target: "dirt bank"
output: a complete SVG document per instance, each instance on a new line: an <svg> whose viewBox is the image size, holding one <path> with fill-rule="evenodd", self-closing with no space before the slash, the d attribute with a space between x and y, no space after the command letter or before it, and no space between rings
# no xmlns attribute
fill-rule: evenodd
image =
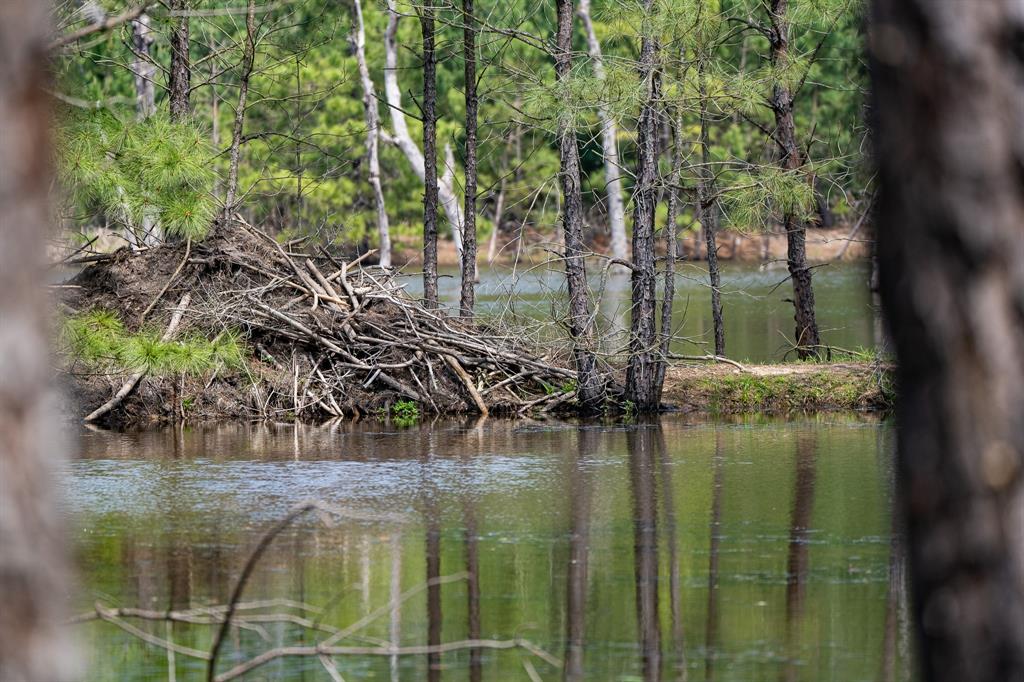
<svg viewBox="0 0 1024 682"><path fill-rule="evenodd" d="M891 409L894 399L892 368L867 363L844 363L836 364L745 365L743 370L724 364L694 366L690 365L674 365L667 370L663 401L679 410L724 413L742 413L749 412L782 413L793 411L876 410Z"/></svg>

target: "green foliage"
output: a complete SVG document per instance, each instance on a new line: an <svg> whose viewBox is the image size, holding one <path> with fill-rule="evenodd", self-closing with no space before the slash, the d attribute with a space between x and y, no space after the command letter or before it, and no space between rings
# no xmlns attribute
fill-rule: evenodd
<svg viewBox="0 0 1024 682"><path fill-rule="evenodd" d="M390 411L390 415L394 423L401 427L406 427L414 425L419 421L421 415L419 407L415 402L408 400L399 400L391 405Z"/></svg>
<svg viewBox="0 0 1024 682"><path fill-rule="evenodd" d="M244 346L238 334L227 330L211 340L198 335L187 336L178 340L162 341L158 332L151 330L129 333L116 315L108 311L99 310L64 319L61 332L62 344L69 359L92 368L120 372L144 371L152 375L165 376L185 374L200 375L219 369L238 369L244 365Z"/></svg>
<svg viewBox="0 0 1024 682"><path fill-rule="evenodd" d="M800 171L785 171L772 166L765 166L752 173L742 173L735 176L736 184L731 188L726 188L723 204L728 222L736 227L766 227L770 216L794 215L800 221L809 220L813 214L816 200L814 190L807 175Z"/></svg>
<svg viewBox="0 0 1024 682"><path fill-rule="evenodd" d="M59 134L59 172L76 212L97 210L136 233L147 220L154 222L168 235L200 239L205 235L214 216L215 206L212 194L215 173L210 164L212 152L196 125L170 122L166 116L159 114L142 121L122 117L108 109L92 112L75 112L66 117Z"/></svg>

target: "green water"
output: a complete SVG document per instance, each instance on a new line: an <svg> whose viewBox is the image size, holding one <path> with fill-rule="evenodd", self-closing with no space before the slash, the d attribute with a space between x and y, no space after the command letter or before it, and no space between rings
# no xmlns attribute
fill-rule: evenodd
<svg viewBox="0 0 1024 682"><path fill-rule="evenodd" d="M722 293L727 355L733 359L760 362L777 362L783 359L795 335L792 289L784 263L761 265L725 262L722 267ZM838 262L815 266L814 279L817 319L824 344L848 350L873 347L876 342L876 315L871 305L869 287L870 265L863 262ZM558 266L481 267L477 295L477 310L481 316L505 319L520 326L525 322L544 323L564 315L565 302L564 273ZM674 352L685 354L705 353L714 346L706 263L683 263L678 266L673 312ZM628 274L602 276L600 263L589 263L590 285L602 332L603 350L613 352L627 345L630 310L630 282ZM444 303L456 308L459 296L458 270L445 270L439 282L439 296ZM410 273L404 280L411 295L422 295L422 278ZM549 333L561 333L562 327L554 327Z"/></svg>
<svg viewBox="0 0 1024 682"><path fill-rule="evenodd" d="M241 600L288 599L320 609L304 614L330 628L343 628L376 611L380 615L341 643L355 646L422 645L435 633L443 643L467 639L472 612L465 578L439 586L439 601L428 609L428 590L400 602L397 595L424 585L430 575L451 576L478 564L480 636L487 639L523 638L570 665L566 672L522 649L445 652L431 669L426 655L352 655L333 658L344 680L489 680L575 680L864 681L909 679L905 580L890 528L892 425L859 415L829 415L788 421L753 419L715 423L676 417L638 426L521 421L443 421L400 430L375 423L310 426L213 426L134 433L84 432L81 456L68 467L66 482L81 570L79 603L166 610L225 603L258 537L300 500L321 499L343 513L331 527L309 514L277 537L255 569ZM168 680L168 654L104 621L77 625L93 680ZM275 646L316 644L330 635L285 623L259 622L229 634L218 667L221 672ZM330 680L317 657L278 658L243 678L251 680ZM124 619L144 631L202 651L210 648L212 626ZM176 680L201 679L205 663L178 653L173 664ZM242 615L304 612L281 605Z"/></svg>

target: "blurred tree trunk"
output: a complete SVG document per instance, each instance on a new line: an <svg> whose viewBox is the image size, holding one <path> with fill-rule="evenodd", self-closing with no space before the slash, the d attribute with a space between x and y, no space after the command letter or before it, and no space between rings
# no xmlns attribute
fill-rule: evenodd
<svg viewBox="0 0 1024 682"><path fill-rule="evenodd" d="M657 201L658 119L661 96L661 76L658 63L658 46L655 37L646 35L642 38L639 62L639 74L643 90L641 111L637 131L637 165L634 195L634 214L632 244L633 269L632 274L632 315L626 383L626 394L640 412L658 410L660 390L658 379L659 355L656 337L656 282L655 217ZM644 0L645 11L650 11L654 0Z"/></svg>
<svg viewBox="0 0 1024 682"><path fill-rule="evenodd" d="M804 358L815 356L820 345L820 337L816 321L815 304L812 282L812 272L807 263L806 252L806 225L788 209L783 216L783 226L787 239L787 263L793 287L796 329L794 341L799 357ZM794 116L794 94L787 85L780 81L773 86L771 103L776 125L775 138L779 148L779 166L786 171L796 171L803 165L802 156L797 140ZM773 68L783 68L790 58L789 38L790 28L788 13L789 0L771 0L768 15L770 22L770 58Z"/></svg>
<svg viewBox="0 0 1024 682"><path fill-rule="evenodd" d="M232 138L229 153L229 172L224 209L225 218L230 217L235 208L238 185L238 175L240 151L249 85L254 66L256 43L255 12L255 0L248 0L246 18L246 35L242 59L238 100L234 115Z"/></svg>
<svg viewBox="0 0 1024 682"><path fill-rule="evenodd" d="M1024 314L1024 74L1022 70L1024 14L1015 0L965 4L958 0L874 0L871 40L876 147L880 186L877 235L881 294L899 362L898 473L920 647L922 679L932 682L991 682L1024 679Z"/></svg>
<svg viewBox="0 0 1024 682"><path fill-rule="evenodd" d="M564 257L569 298L569 328L574 346L574 357L578 374L577 399L583 410L597 410L602 400L602 387L593 350L594 332L590 311L589 290L586 275L579 151L574 127L560 117L558 134L560 149L560 179L564 204L563 209ZM556 77L561 84L568 79L571 73L573 13L572 0L556 0L557 24L555 59Z"/></svg>
<svg viewBox="0 0 1024 682"><path fill-rule="evenodd" d="M148 14L143 13L136 19L132 21L132 47L135 57L132 63L132 69L135 79L137 117L141 120L145 119L155 113L155 91L154 80L156 72L156 67L151 56L151 47L154 41L151 28L151 20Z"/></svg>
<svg viewBox="0 0 1024 682"><path fill-rule="evenodd" d="M191 70L190 61L190 21L188 16L172 17L170 72L168 87L169 91L169 97L170 117L172 121L180 121L189 115L190 111ZM188 0L171 0L169 7L172 11L183 12L188 9Z"/></svg>
<svg viewBox="0 0 1024 682"><path fill-rule="evenodd" d="M67 636L60 624L64 618L63 597L69 589L61 508L51 479L63 452L53 414L49 414L47 398L51 383L46 316L48 305L43 286L45 237L50 233L49 194L52 182L49 101L46 46L50 40L49 3L32 0L4 0L0 5L0 277L0 605L0 681L15 682L74 679L74 656Z"/></svg>
<svg viewBox="0 0 1024 682"><path fill-rule="evenodd" d="M605 186L610 237L610 250L612 257L622 260L628 259L624 201L623 200L620 161L617 145L617 127L607 107L601 104L597 111L601 129L601 138L604 160ZM580 0L577 13L583 24L587 38L588 51L592 61L595 78L599 81L604 81L605 77L602 51L593 26L590 9L590 0Z"/></svg>
<svg viewBox="0 0 1024 682"><path fill-rule="evenodd" d="M390 232L389 223L380 175L379 147L380 131L380 122L378 102L375 87L370 75L365 54L365 31L361 4L361 0L354 0L355 29L354 38L355 50L363 91L363 99L367 132L366 138L368 169L368 179L374 194L378 232L379 265L388 269L392 263Z"/></svg>

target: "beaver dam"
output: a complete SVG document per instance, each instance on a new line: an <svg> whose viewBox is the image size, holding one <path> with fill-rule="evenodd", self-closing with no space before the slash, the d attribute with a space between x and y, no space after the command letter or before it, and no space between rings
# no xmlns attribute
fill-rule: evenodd
<svg viewBox="0 0 1024 682"><path fill-rule="evenodd" d="M299 253L294 245L283 246L248 224L238 221L218 227L202 244L170 244L136 252L126 248L109 255L84 258L88 266L60 289L65 310L65 368L76 410L87 420L121 425L180 419L248 418L252 419L356 417L393 411L395 417L419 409L436 413L478 412L510 415L563 408L573 399L575 374L558 348L546 354L517 337L427 308L404 292L390 272L363 262L367 255L346 263L327 252Z"/></svg>

